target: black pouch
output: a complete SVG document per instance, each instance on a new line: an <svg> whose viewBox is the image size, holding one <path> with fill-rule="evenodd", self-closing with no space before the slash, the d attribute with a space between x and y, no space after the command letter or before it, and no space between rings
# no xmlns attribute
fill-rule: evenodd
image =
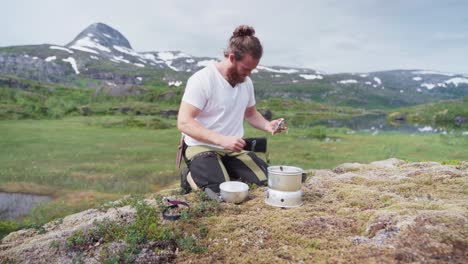
<svg viewBox="0 0 468 264"><path fill-rule="evenodd" d="M255 152L260 152L265 153L267 149L267 138L265 137L255 137L253 138L244 138L244 140L246 143L244 150Z"/></svg>

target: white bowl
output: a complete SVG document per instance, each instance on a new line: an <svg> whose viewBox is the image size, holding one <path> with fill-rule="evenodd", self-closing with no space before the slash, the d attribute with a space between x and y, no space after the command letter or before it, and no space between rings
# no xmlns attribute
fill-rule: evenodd
<svg viewBox="0 0 468 264"><path fill-rule="evenodd" d="M222 199L226 202L235 203L241 203L247 199L249 192L249 186L246 184L242 182L236 181L228 181L220 184L220 191Z"/></svg>

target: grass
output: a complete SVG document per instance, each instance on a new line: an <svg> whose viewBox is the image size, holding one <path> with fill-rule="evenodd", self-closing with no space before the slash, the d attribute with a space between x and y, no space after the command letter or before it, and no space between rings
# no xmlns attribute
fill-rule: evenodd
<svg viewBox="0 0 468 264"><path fill-rule="evenodd" d="M143 124L151 124L152 117L104 116L93 116L91 117L71 117L55 120L8 120L0 121L0 187L1 191L45 194L54 197L53 202L34 211L17 225L7 222L0 223L4 233L26 226L39 226L48 221L110 201L127 194L147 194L175 185L179 181L174 161L180 134L175 127L175 119L163 120L170 128L156 129ZM359 133L349 134L346 129L306 128L292 128L286 133L269 137L268 147L271 164L286 164L309 169L332 168L344 162L359 162L363 163L395 157L410 161L436 161L453 164L463 160L468 160L468 137L456 135L383 133L373 136L369 133ZM247 127L246 136L260 136L265 134ZM332 141L320 140L326 137ZM137 121L128 122L129 118Z"/></svg>
<svg viewBox="0 0 468 264"><path fill-rule="evenodd" d="M324 133L323 128L318 129L310 128L292 128L285 134L270 137L268 146L272 163L277 164L288 164L297 166L307 169L331 168L345 162L359 162L363 163L395 157L411 161L430 161L466 160L468 156L465 150L468 146L468 137L464 136L432 134L414 134L410 135L396 132L381 133L374 136L369 133L357 133L351 134L343 133L341 129L327 129L325 133L330 141L320 140ZM315 133L316 129L320 132Z"/></svg>
<svg viewBox="0 0 468 264"><path fill-rule="evenodd" d="M405 107L397 109L393 109L391 113L388 115L388 119L392 120L398 117L403 117L407 120L414 123L432 123L436 125L441 125L455 127L468 128L468 124L465 122L460 124L456 124L455 119L460 117L465 118L468 116L468 97L460 98L459 99L442 101L420 105Z"/></svg>

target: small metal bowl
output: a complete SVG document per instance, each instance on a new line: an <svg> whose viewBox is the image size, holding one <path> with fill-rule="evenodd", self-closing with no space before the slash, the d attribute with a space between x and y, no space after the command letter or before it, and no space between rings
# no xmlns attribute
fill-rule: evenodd
<svg viewBox="0 0 468 264"><path fill-rule="evenodd" d="M246 184L242 182L236 181L228 181L220 184L220 193L222 198L225 202L234 203L241 203L247 199L249 192L249 186Z"/></svg>

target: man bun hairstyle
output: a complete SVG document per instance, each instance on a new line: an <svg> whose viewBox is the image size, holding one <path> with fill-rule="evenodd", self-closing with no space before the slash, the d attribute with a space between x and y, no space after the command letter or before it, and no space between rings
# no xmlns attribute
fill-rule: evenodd
<svg viewBox="0 0 468 264"><path fill-rule="evenodd" d="M263 48L261 44L259 39L255 35L255 30L253 27L245 25L239 25L234 31L232 35L229 40L228 48L224 51L224 55L227 59L230 53L233 53L237 61L241 60L245 54L249 54L255 59L261 59L263 52Z"/></svg>

